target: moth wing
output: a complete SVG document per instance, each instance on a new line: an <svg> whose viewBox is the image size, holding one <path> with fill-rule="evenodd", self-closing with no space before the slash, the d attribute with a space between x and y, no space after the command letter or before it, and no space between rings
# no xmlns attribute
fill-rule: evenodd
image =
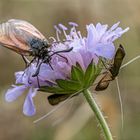
<svg viewBox="0 0 140 140"><path fill-rule="evenodd" d="M107 89L107 88L109 85L110 81L114 80L112 78L112 74L110 72L106 72L108 73L104 73L106 74L104 75L103 76L99 82L97 84L95 88L96 91L102 91L106 89Z"/></svg>
<svg viewBox="0 0 140 140"><path fill-rule="evenodd" d="M9 23L13 26L14 26L17 31L21 31L22 33L22 31L27 33L34 37L42 40L45 39L45 38L42 33L40 33L38 29L36 29L33 25L26 21L17 19L12 19L8 20L8 22Z"/></svg>
<svg viewBox="0 0 140 140"><path fill-rule="evenodd" d="M111 68L110 67L111 74L112 72L113 77L116 77L118 74L122 63L125 56L125 51L122 45L120 45L116 52L114 59L114 62Z"/></svg>
<svg viewBox="0 0 140 140"><path fill-rule="evenodd" d="M4 38L2 43L2 41L0 41L0 45L3 46L19 54L26 55L27 56L27 55L30 55L31 52L29 50L24 50L19 48L19 47L16 46L15 44L12 43L12 42L8 40L7 38ZM3 43L3 42L5 42ZM1 39L0 39L1 40Z"/></svg>
<svg viewBox="0 0 140 140"><path fill-rule="evenodd" d="M0 44L20 54L26 55L28 54L30 55L32 50L31 49L30 43L32 40L33 39L45 39L45 38L34 26L27 22L22 20L10 19L12 20L8 20L8 22L0 24Z"/></svg>
<svg viewBox="0 0 140 140"><path fill-rule="evenodd" d="M48 95L48 100L51 105L56 105L63 101L64 101L72 95L66 94L53 94L49 96Z"/></svg>

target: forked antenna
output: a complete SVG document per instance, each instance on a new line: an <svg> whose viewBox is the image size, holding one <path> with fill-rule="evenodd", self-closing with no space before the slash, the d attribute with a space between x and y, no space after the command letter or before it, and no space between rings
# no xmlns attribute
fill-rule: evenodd
<svg viewBox="0 0 140 140"><path fill-rule="evenodd" d="M55 112L67 103L68 103L69 100L74 96L80 93L81 92L83 91L81 90L77 92L68 97L67 99L58 105L53 109L49 112L44 115L38 119L32 122L35 124L46 118Z"/></svg>
<svg viewBox="0 0 140 140"><path fill-rule="evenodd" d="M121 129L122 131L120 132L123 132L124 122L124 112L123 107L122 98L121 94L120 89L118 78L117 76L115 79L117 87L118 94L120 105L121 119Z"/></svg>
<svg viewBox="0 0 140 140"><path fill-rule="evenodd" d="M135 57L120 67L120 69L121 69L125 67L135 61L140 58L140 55L139 55Z"/></svg>

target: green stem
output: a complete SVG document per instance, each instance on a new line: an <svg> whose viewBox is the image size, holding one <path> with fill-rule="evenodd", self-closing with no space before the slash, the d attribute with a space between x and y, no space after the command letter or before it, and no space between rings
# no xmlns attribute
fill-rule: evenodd
<svg viewBox="0 0 140 140"><path fill-rule="evenodd" d="M106 140L113 140L113 138L110 130L102 113L100 109L95 101L92 96L91 92L88 90L84 90L83 93L85 97L91 108L95 114L96 118L97 116L97 120L98 120L101 127L105 136Z"/></svg>

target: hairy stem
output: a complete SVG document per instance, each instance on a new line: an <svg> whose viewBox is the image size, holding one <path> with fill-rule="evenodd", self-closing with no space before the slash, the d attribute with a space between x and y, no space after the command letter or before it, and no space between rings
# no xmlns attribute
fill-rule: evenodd
<svg viewBox="0 0 140 140"><path fill-rule="evenodd" d="M103 132L106 139L107 140L113 140L113 138L110 130L108 125L107 124L107 123L100 109L92 96L91 92L88 90L84 90L83 93L85 97L91 108L95 114L95 115L97 119L98 120Z"/></svg>

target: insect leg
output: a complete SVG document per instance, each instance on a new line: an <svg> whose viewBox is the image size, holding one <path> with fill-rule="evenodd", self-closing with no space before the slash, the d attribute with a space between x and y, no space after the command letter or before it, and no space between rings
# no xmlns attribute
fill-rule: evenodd
<svg viewBox="0 0 140 140"><path fill-rule="evenodd" d="M37 80L38 88L40 88L39 78L37 74Z"/></svg>
<svg viewBox="0 0 140 140"><path fill-rule="evenodd" d="M24 55L21 55L23 60L24 60L25 64L25 68L27 68L29 61Z"/></svg>
<svg viewBox="0 0 140 140"><path fill-rule="evenodd" d="M39 64L39 62L40 58L38 56L37 61L36 68Z"/></svg>
<svg viewBox="0 0 140 140"><path fill-rule="evenodd" d="M109 70L108 69L106 65L102 59L101 58L101 62L105 68L105 69Z"/></svg>
<svg viewBox="0 0 140 140"><path fill-rule="evenodd" d="M53 68L50 62L48 62L48 63L52 70L53 70Z"/></svg>
<svg viewBox="0 0 140 140"><path fill-rule="evenodd" d="M73 47L72 47L68 49L67 49L54 52L52 55L56 54L61 53L69 52L73 50Z"/></svg>
<svg viewBox="0 0 140 140"><path fill-rule="evenodd" d="M36 58L35 56L30 62L27 63L29 64L27 64L25 69L28 68L33 62ZM24 61L24 57L27 58L25 56L21 55ZM25 71L24 69L24 73L21 75L24 76L25 72ZM28 83L30 83L29 81ZM26 59L25 58L25 60L26 60Z"/></svg>
<svg viewBox="0 0 140 140"><path fill-rule="evenodd" d="M40 69L40 68L43 62L44 64L44 61L43 61L39 63L36 71L32 76L33 77L34 77L38 76Z"/></svg>
<svg viewBox="0 0 140 140"><path fill-rule="evenodd" d="M34 77L38 75L40 70L40 68L42 64L42 63L47 62L53 70L53 67L51 65L50 60L53 55L55 55L55 54L60 56L64 58L64 57L59 54L60 53L69 52L74 48L69 48L71 49L63 50L55 52L48 57L38 64L37 63L38 67L35 73L35 74L32 75L32 77ZM34 57L33 61L35 59Z"/></svg>
<svg viewBox="0 0 140 140"><path fill-rule="evenodd" d="M72 51L73 47L70 48L65 50L63 50L54 52L52 51L54 53L49 56L50 58L54 55L57 55L63 58L67 61L69 60L65 57L59 54L59 53L63 53Z"/></svg>
<svg viewBox="0 0 140 140"><path fill-rule="evenodd" d="M28 63L27 67L29 67L33 62L36 58L36 56Z"/></svg>

